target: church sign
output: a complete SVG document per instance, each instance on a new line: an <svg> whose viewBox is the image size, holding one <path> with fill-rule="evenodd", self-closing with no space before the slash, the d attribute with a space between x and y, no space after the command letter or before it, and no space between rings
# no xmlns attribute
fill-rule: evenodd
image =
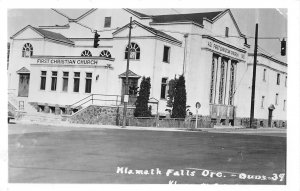
<svg viewBox="0 0 300 191"><path fill-rule="evenodd" d="M98 60L94 59L73 59L67 58L69 59L61 58L39 58L38 60L37 58L36 64L50 64L67 65L96 65L98 64Z"/></svg>
<svg viewBox="0 0 300 191"><path fill-rule="evenodd" d="M56 65L54 66L60 65L64 65L83 66L102 66L107 64L102 62L105 61L105 62L110 61L114 61L114 58L96 57L90 57L70 56L66 57L64 56L33 56L30 58L34 59L33 63L31 64L38 65Z"/></svg>
<svg viewBox="0 0 300 191"><path fill-rule="evenodd" d="M224 43L220 41L221 42L216 42L210 39L203 39L203 47L204 49L208 49L214 52L219 53L222 55L227 56L230 58L240 60L245 61L245 55L246 51L235 47L230 45L231 46L226 46L228 45Z"/></svg>

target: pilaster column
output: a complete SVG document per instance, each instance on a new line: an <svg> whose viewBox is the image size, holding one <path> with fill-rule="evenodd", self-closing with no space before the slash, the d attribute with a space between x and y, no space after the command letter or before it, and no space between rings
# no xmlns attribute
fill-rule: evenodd
<svg viewBox="0 0 300 191"><path fill-rule="evenodd" d="M231 65L232 61L230 60L229 59L226 65L226 75L224 89L225 87L224 98L224 102L222 102L226 105L228 105L229 94L230 90L230 73Z"/></svg>
<svg viewBox="0 0 300 191"><path fill-rule="evenodd" d="M220 79L221 75L221 65L222 57L220 56L219 55L217 64L216 68L216 72L215 87L215 92L214 103L217 104L218 104L219 94Z"/></svg>

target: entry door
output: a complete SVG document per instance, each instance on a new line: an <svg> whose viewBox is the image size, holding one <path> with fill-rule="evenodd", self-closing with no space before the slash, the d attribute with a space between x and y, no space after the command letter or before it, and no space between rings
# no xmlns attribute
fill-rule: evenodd
<svg viewBox="0 0 300 191"><path fill-rule="evenodd" d="M269 109L268 122L268 127L271 127L272 123L272 114L273 110L271 109Z"/></svg>
<svg viewBox="0 0 300 191"><path fill-rule="evenodd" d="M138 78L129 78L128 80L129 96L129 100L128 104L131 105L135 103L137 96ZM125 83L126 79L124 77L122 80L122 98L121 102L123 103L123 100L124 96L123 96L125 93Z"/></svg>
<svg viewBox="0 0 300 191"><path fill-rule="evenodd" d="M19 74L19 85L18 96L21 97L28 97L29 87L30 74Z"/></svg>

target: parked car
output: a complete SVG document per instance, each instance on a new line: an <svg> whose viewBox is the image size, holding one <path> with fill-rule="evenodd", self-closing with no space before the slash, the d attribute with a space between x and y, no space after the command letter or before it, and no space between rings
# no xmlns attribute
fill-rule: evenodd
<svg viewBox="0 0 300 191"><path fill-rule="evenodd" d="M8 111L8 124L10 121L10 119L15 119L15 118L14 114L10 111Z"/></svg>

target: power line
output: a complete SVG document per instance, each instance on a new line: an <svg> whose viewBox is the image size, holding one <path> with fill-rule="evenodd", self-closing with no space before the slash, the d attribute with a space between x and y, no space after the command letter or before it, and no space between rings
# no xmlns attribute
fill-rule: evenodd
<svg viewBox="0 0 300 191"><path fill-rule="evenodd" d="M273 55L258 45L258 48L270 56Z"/></svg>

